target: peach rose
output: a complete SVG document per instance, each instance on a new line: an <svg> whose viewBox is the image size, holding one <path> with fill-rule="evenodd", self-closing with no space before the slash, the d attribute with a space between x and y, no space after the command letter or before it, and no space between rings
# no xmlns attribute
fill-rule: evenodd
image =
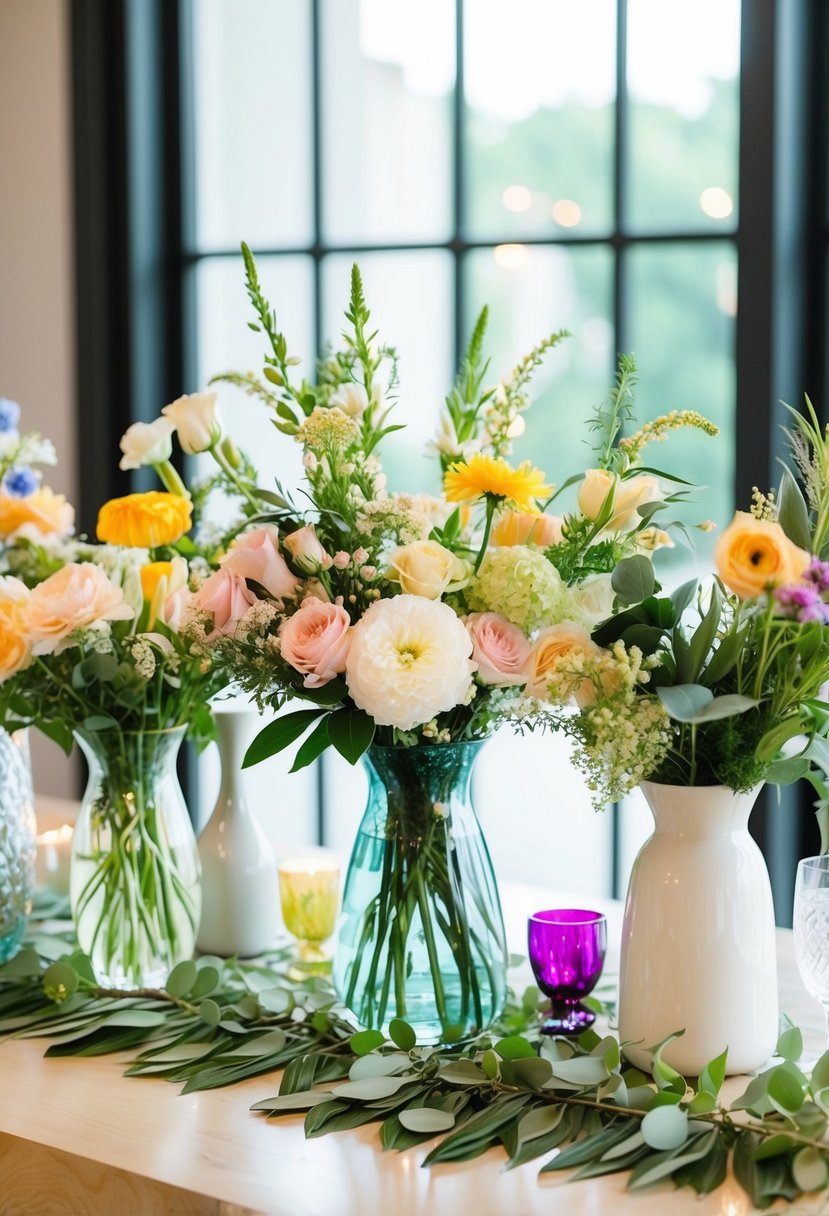
<svg viewBox="0 0 829 1216"><path fill-rule="evenodd" d="M295 596L300 582L292 573L278 550L279 538L277 529L270 525L265 525L239 536L221 562L223 569L229 573L259 583L275 600Z"/></svg>
<svg viewBox="0 0 829 1216"><path fill-rule="evenodd" d="M35 656L58 652L65 648L66 639L76 631L101 621L130 620L135 614L124 598L123 591L109 579L101 568L91 563L70 563L35 587L31 593L26 610L27 631Z"/></svg>
<svg viewBox="0 0 829 1216"><path fill-rule="evenodd" d="M530 654L530 645L522 631L496 612L471 613L464 622L473 644L472 659L477 665L477 674L485 684L499 687L525 684L528 677L528 661Z"/></svg>
<svg viewBox="0 0 829 1216"><path fill-rule="evenodd" d="M545 628L537 638L529 659L529 678L526 689L526 694L543 700L547 698L549 680L560 665L564 665L569 657L576 654L595 655L600 654L600 649L593 641L585 629L568 621ZM581 680L570 691L580 708L590 704L595 700L594 690L589 681Z"/></svg>
<svg viewBox="0 0 829 1216"><path fill-rule="evenodd" d="M28 666L31 661L31 646L27 635L25 615L30 593L23 581L10 576L0 578L0 683Z"/></svg>
<svg viewBox="0 0 829 1216"><path fill-rule="evenodd" d="M205 613L212 618L213 630L207 635L210 642L220 636L232 636L235 632L240 620L257 601L255 594L248 588L244 577L226 567L212 574L190 600L191 610L196 613Z"/></svg>
<svg viewBox="0 0 829 1216"><path fill-rule="evenodd" d="M608 532L627 531L638 521L637 508L645 503L660 500L661 492L658 480L651 475L640 474L622 481L606 469L591 469L586 472L578 491L578 507L586 517L595 521L598 517L609 492L615 485L615 494L612 517L603 527Z"/></svg>
<svg viewBox="0 0 829 1216"><path fill-rule="evenodd" d="M332 563L332 559L318 539L313 525L306 525L284 537L283 543L285 548L292 556L295 566L306 574L315 574L321 569L327 569Z"/></svg>
<svg viewBox="0 0 829 1216"><path fill-rule="evenodd" d="M293 667L304 675L304 686L310 688L320 687L344 671L351 642L351 623L348 613L342 606L325 602L315 597L307 597L297 612L286 621L281 630L280 645L282 657Z"/></svg>
<svg viewBox="0 0 829 1216"><path fill-rule="evenodd" d="M715 561L719 575L726 587L742 599L760 595L768 588L799 581L811 560L810 554L797 546L788 538L778 522L758 519L748 513L738 511L729 527L720 536L715 549Z"/></svg>
<svg viewBox="0 0 829 1216"><path fill-rule="evenodd" d="M0 492L0 537L7 540L21 537L38 543L46 536L68 536L74 527L74 510L63 495L55 494L49 487L43 486L23 498Z"/></svg>
<svg viewBox="0 0 829 1216"><path fill-rule="evenodd" d="M539 515L529 513L505 511L493 530L491 543L495 546L502 547L518 545L533 545L543 548L547 548L560 542L562 538L561 526L563 521L561 517L543 514Z"/></svg>

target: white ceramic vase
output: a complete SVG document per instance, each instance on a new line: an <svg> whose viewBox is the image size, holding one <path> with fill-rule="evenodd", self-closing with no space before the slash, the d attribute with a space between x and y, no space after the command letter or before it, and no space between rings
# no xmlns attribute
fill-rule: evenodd
<svg viewBox="0 0 829 1216"><path fill-rule="evenodd" d="M202 915L196 946L200 951L226 957L233 955L248 957L258 954L273 945L278 925L278 884L275 857L267 836L246 802L241 767L243 758L260 718L255 710L234 708L229 703L214 706L222 771L221 787L214 811L197 840L202 869Z"/></svg>
<svg viewBox="0 0 829 1216"><path fill-rule="evenodd" d="M663 1058L685 1076L697 1076L709 1061L728 1047L727 1073L748 1073L766 1064L775 1046L778 1028L775 920L766 861L748 831L748 819L761 786L746 794L737 794L725 787L679 787L643 782L642 789L654 817L655 829L634 861L625 908L620 971L619 1039L637 1045L624 1048L627 1056L636 1066L646 1068L651 1058L648 1049L679 1029L686 1032L666 1048Z"/></svg>

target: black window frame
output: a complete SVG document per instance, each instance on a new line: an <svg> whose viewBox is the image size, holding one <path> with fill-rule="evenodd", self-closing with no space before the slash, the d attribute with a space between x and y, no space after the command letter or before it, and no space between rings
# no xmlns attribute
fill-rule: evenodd
<svg viewBox="0 0 829 1216"><path fill-rule="evenodd" d="M238 257L237 249L199 251L193 245L192 124L191 0L71 0L77 269L78 411L81 434L79 517L90 532L98 504L107 496L143 487L142 474L127 476L117 470L117 439L131 420L154 418L160 405L195 385L194 266L206 258ZM740 90L739 217L734 231L633 232L624 222L628 98L625 81L627 0L617 0L614 223L609 235L588 237L565 231L546 238L520 238L530 246L606 246L614 251L613 320L617 349L626 349L625 303L629 252L646 244L731 242L738 254L738 303L735 336L736 394L735 502L748 503L753 483L775 480L780 445L781 401L800 402L804 391L825 409L829 387L829 355L825 355L829 223L827 219L827 106L829 99L829 13L823 4L809 0L743 0ZM310 81L314 148L313 237L309 245L256 249L262 255L306 254L314 266L314 338L317 349L323 344L321 270L328 255L442 249L453 257L455 352L458 357L465 340L464 258L471 252L517 238L472 240L463 232L464 124L463 0L456 0L456 80L453 105L453 231L444 242L325 243L323 226L321 55L323 0L310 0L313 58ZM782 809L765 793L751 826L769 861L779 924L790 921L795 859L818 848L807 793L787 790ZM618 810L613 812L613 895L620 895ZM321 777L316 816L321 840L325 830Z"/></svg>

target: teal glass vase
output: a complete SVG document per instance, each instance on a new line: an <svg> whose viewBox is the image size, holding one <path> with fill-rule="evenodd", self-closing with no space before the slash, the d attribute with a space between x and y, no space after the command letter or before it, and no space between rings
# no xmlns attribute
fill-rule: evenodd
<svg viewBox="0 0 829 1216"><path fill-rule="evenodd" d="M7 961L15 954L23 938L31 911L35 877L36 831L31 767L27 733L23 730L10 734L0 728L0 963Z"/></svg>
<svg viewBox="0 0 829 1216"><path fill-rule="evenodd" d="M369 780L368 802L353 850L346 879L333 973L337 995L363 1027L386 1030L393 1017L403 1019L413 1027L420 1043L457 1042L487 1028L502 1012L506 997L506 943L498 891L488 850L470 800L470 779L481 741L452 744L370 748L364 758Z"/></svg>

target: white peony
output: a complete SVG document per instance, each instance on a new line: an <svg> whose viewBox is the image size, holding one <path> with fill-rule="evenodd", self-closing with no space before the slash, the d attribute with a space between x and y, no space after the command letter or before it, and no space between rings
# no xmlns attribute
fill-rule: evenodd
<svg viewBox="0 0 829 1216"><path fill-rule="evenodd" d="M179 442L185 453L192 455L207 451L216 445L222 435L222 425L216 402L217 398L216 393L199 393L182 396L162 409L162 414L169 419L177 431Z"/></svg>
<svg viewBox="0 0 829 1216"><path fill-rule="evenodd" d="M369 714L378 725L409 730L464 702L469 694L475 665L471 660L472 642L463 624L447 604L419 596L403 594L373 603L354 627L346 667L346 682L354 703Z"/></svg>
<svg viewBox="0 0 829 1216"><path fill-rule="evenodd" d="M119 467L125 471L162 463L170 459L172 452L172 435L175 428L172 422L163 416L150 423L136 422L129 427L120 440L120 447L123 454Z"/></svg>
<svg viewBox="0 0 829 1216"><path fill-rule="evenodd" d="M615 593L612 587L612 576L608 574L598 574L584 579L577 587L571 588L571 598L574 606L592 627L612 615Z"/></svg>

